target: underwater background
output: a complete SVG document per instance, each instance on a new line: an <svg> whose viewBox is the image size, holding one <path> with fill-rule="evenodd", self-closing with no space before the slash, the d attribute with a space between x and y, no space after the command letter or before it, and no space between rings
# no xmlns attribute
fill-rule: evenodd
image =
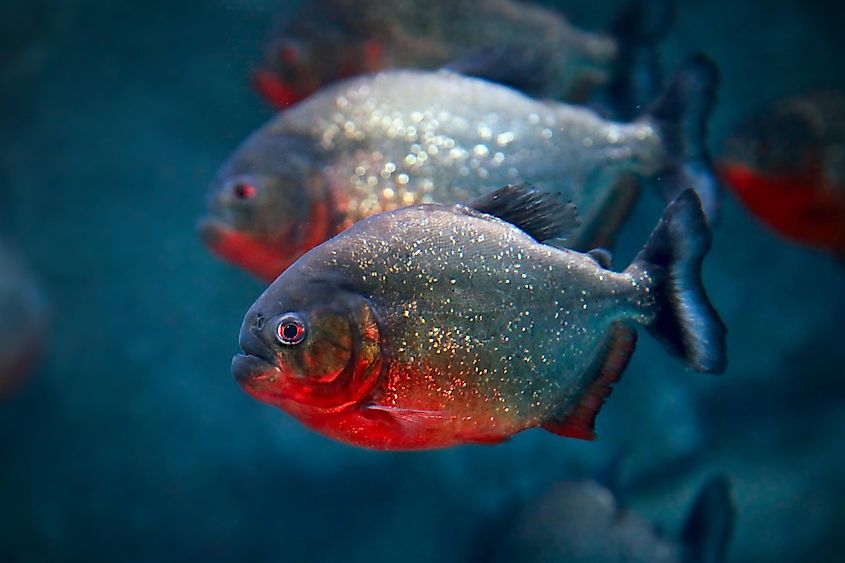
<svg viewBox="0 0 845 563"><path fill-rule="evenodd" d="M331 441L303 428L286 414L248 398L228 370L243 316L264 285L209 255L196 234L196 222L205 207L206 189L216 169L241 139L272 115L246 80L274 18L298 5L279 1L131 1L119 2L31 0L0 2L0 237L12 241L41 281L53 309L41 363L28 384L0 406L0 561L472 561L483 553L492 525L514 502L534 496L559 480L588 476L619 456L626 505L673 533L698 487L711 476L723 472L731 480L737 517L729 561L834 561L845 551L845 349L840 328L845 317L845 266L826 254L786 243L757 222L726 193L724 215L705 265L705 285L729 329L729 368L719 378L689 372L646 337L598 420L596 442L569 441L537 429L499 446L466 446L442 451L401 453L364 451ZM676 25L661 50L667 70L694 50L713 57L722 72L720 100L710 127L711 145L716 149L733 124L774 99L812 87L845 87L841 66L845 4L791 0L693 0L681 4ZM626 264L643 243L664 206L656 194L646 191L615 250L617 264ZM601 28L623 2L566 1L542 3L562 8L581 27Z"/></svg>

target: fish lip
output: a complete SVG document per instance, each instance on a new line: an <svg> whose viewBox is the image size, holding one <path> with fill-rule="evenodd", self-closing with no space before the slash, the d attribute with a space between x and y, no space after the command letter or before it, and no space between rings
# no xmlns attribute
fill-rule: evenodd
<svg viewBox="0 0 845 563"><path fill-rule="evenodd" d="M277 359L275 354L268 344L261 338L260 334L256 334L256 329L251 327L249 328L244 327L239 337L239 345L243 355L255 357L270 365L275 367Z"/></svg>
<svg viewBox="0 0 845 563"><path fill-rule="evenodd" d="M237 354L232 358L231 370L234 377L237 382L242 385L249 385L262 380L268 379L281 372L277 366L267 361L265 358L250 354Z"/></svg>
<svg viewBox="0 0 845 563"><path fill-rule="evenodd" d="M208 246L213 248L219 245L226 232L232 230L221 221L213 217L204 217L197 222L197 231L202 241Z"/></svg>
<svg viewBox="0 0 845 563"><path fill-rule="evenodd" d="M275 354L268 344L264 341L254 328L244 326L239 337L239 345L242 352L234 357L232 363L232 372L239 383L259 381L269 374L280 371L277 365L277 359Z"/></svg>

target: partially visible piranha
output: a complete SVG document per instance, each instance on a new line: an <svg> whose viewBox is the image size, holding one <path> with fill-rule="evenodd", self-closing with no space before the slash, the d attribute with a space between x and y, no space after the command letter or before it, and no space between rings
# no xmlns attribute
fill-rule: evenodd
<svg viewBox="0 0 845 563"><path fill-rule="evenodd" d="M671 204L640 255L622 274L611 271L607 252L580 253L541 242L565 234L575 226L574 210L555 194L544 194L525 186L507 186L468 205L419 205L369 217L305 255L275 281L248 311L239 334L243 353L232 360L234 377L251 396L283 409L309 427L332 438L358 446L379 449L425 449L469 443L497 443L522 430L538 426L567 437L592 439L594 420L612 384L620 377L635 346L635 325L644 326L695 370L717 373L725 368L725 328L706 296L700 280L700 264L710 245L710 233L696 196L689 190Z"/></svg>
<svg viewBox="0 0 845 563"><path fill-rule="evenodd" d="M818 91L778 101L740 126L726 142L718 162L719 173L749 210L769 226L788 239L830 251L840 256L845 256L845 93L830 91Z"/></svg>
<svg viewBox="0 0 845 563"><path fill-rule="evenodd" d="M0 244L0 399L4 398L17 388L30 371L40 349L46 326L46 306L43 296L34 279L21 262L10 250Z"/></svg>
<svg viewBox="0 0 845 563"><path fill-rule="evenodd" d="M635 0L619 15L607 34L586 32L575 27L560 13L538 5L510 0L395 0L387 3L362 0L312 0L305 3L297 16L287 19L278 26L265 49L265 66L254 75L255 85L268 101L277 107L284 108L303 99L323 86L336 80L390 68L434 69L451 64L465 73L502 81L525 89L535 95L582 103L600 86L627 81L626 77L635 72L635 50L646 53L649 61L656 58L654 43L665 31L671 18L670 1ZM647 4L660 4L659 9L651 9Z"/></svg>
<svg viewBox="0 0 845 563"><path fill-rule="evenodd" d="M719 197L705 146L705 125L713 106L718 72L708 60L697 55L678 71L665 92L641 118L629 123L607 121L588 109L564 104L537 101L507 87L448 72L397 71L357 78L324 90L274 118L245 141L219 171L211 187L210 212L200 231L213 252L270 281L306 251L361 219L385 210L421 203L453 203L486 194L507 183L529 182L560 193L578 207L583 226L572 236L573 244L585 249L613 238L638 194L635 185L621 180L634 174L658 184L669 201L686 188L698 190L708 216L715 216Z"/></svg>
<svg viewBox="0 0 845 563"><path fill-rule="evenodd" d="M725 562L734 524L734 513L728 480L720 475L705 483L694 502L681 531L675 537L662 533L641 516L621 507L612 490L593 480L562 482L537 500L522 507L484 549L483 563L511 562L538 563L718 563Z"/></svg>

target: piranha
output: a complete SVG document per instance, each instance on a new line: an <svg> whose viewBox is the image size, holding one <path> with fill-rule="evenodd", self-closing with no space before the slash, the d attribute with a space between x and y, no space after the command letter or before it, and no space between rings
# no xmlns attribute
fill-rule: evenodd
<svg viewBox="0 0 845 563"><path fill-rule="evenodd" d="M462 72L507 83L524 89L531 94L579 103L584 102L600 87L632 82L629 78L656 60L655 44L671 26L673 2L635 0L620 12L607 33L593 33L577 29L559 12L534 4L509 0L453 0L372 2L364 0L312 0L304 5L297 16L281 22L273 32L265 50L263 67L254 74L254 84L261 94L276 107L285 108L307 97L323 86L336 80L392 68L420 68L429 70L451 65Z"/></svg>
<svg viewBox="0 0 845 563"><path fill-rule="evenodd" d="M13 252L0 244L0 399L6 398L17 388L31 371L45 335L47 315L47 308L44 298L33 277Z"/></svg>
<svg viewBox="0 0 845 563"><path fill-rule="evenodd" d="M659 186L669 202L687 187L697 190L709 217L714 217L718 207L718 191L705 145L706 122L713 107L718 72L706 57L695 56L680 69L654 104L638 119L629 123L612 122L583 107L534 100L508 87L448 72L394 71L354 79L326 89L277 116L248 138L220 169L211 186L208 218L201 223L201 234L214 253L270 281L306 251L358 221L376 213L419 203L453 203L486 194L508 183L529 182L560 193L578 207L583 226L572 237L572 246L587 249L613 239L638 194L628 179L635 175Z"/></svg>
<svg viewBox="0 0 845 563"><path fill-rule="evenodd" d="M637 324L645 327L696 371L719 373L725 369L725 329L701 286L700 264L710 245L710 232L696 195L688 190L669 206L642 252L623 273L610 271L607 251L581 253L542 242L571 232L577 220L573 207L554 195L523 186L507 186L466 205L418 205L372 216L307 253L268 287L247 313L240 332L241 352L231 364L236 381L254 398L281 408L308 427L340 441L365 448L402 450L435 448L470 443L498 443L523 430L537 426L567 437L592 439L594 420L613 383L618 380L634 349Z"/></svg>
<svg viewBox="0 0 845 563"><path fill-rule="evenodd" d="M718 170L721 177L751 212L780 234L790 240L830 251L845 258L845 93L830 91L816 91L778 101L740 126L726 142L718 162Z"/></svg>
<svg viewBox="0 0 845 563"><path fill-rule="evenodd" d="M672 536L662 533L643 517L621 506L613 490L594 480L568 481L558 484L550 491L517 511L485 547L484 563L508 562L541 563L612 563L720 563L725 561L734 525L734 512L728 479L717 475L705 483L696 497L679 534Z"/></svg>

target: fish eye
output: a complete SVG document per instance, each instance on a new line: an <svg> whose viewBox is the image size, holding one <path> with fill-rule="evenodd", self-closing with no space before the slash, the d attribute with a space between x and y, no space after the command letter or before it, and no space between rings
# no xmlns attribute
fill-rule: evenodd
<svg viewBox="0 0 845 563"><path fill-rule="evenodd" d="M254 198L257 194L258 190L254 185L247 183L237 183L233 188L233 194L235 198L239 200L246 201Z"/></svg>
<svg viewBox="0 0 845 563"><path fill-rule="evenodd" d="M300 316L293 313L290 313L283 316L280 320L276 330L276 337L279 342L284 345L296 345L302 342L307 337L307 329L303 320Z"/></svg>

